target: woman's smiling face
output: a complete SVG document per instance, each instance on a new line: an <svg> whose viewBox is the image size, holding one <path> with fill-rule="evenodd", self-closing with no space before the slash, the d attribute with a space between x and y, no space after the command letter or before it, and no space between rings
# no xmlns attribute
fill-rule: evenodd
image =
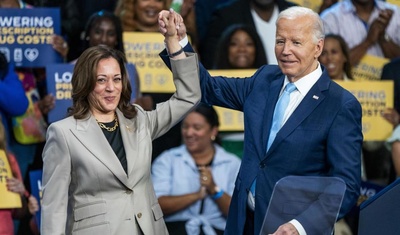
<svg viewBox="0 0 400 235"><path fill-rule="evenodd" d="M107 58L99 61L97 68L96 80L96 84L94 90L90 93L89 100L91 104L91 109L93 113L100 113L105 114L110 113L114 113L119 103L121 95L122 87L122 79L121 70L119 65L117 61L113 58Z"/></svg>
<svg viewBox="0 0 400 235"><path fill-rule="evenodd" d="M333 38L326 38L322 54L319 58L320 63L325 66L331 78L337 80L343 80L345 72L344 71L344 65L347 61L340 44L339 41Z"/></svg>

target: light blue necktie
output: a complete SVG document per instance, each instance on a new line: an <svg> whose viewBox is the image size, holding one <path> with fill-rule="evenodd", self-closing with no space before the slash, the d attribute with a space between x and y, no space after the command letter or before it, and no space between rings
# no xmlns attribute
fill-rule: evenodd
<svg viewBox="0 0 400 235"><path fill-rule="evenodd" d="M288 83L285 87L285 88L282 94L279 98L275 107L272 124L269 137L266 151L268 151L274 140L278 131L279 131L282 126L283 122L283 118L288 105L290 100L290 93L296 90L296 86L292 83ZM255 179L252 184L250 190L253 196L255 196L256 179Z"/></svg>
<svg viewBox="0 0 400 235"><path fill-rule="evenodd" d="M285 88L282 94L278 100L276 105L275 107L272 124L269 137L266 151L268 151L274 140L278 131L279 131L282 126L283 122L283 118L288 105L290 100L290 93L294 91L297 87L292 83L288 83Z"/></svg>

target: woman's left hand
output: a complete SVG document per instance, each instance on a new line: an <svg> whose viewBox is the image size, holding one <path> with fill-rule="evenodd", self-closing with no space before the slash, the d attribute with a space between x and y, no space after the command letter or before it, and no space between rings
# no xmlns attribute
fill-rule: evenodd
<svg viewBox="0 0 400 235"><path fill-rule="evenodd" d="M55 51L56 50L65 60L67 57L67 56L69 49L68 44L64 39L64 38L58 35L53 35L52 38L52 45Z"/></svg>
<svg viewBox="0 0 400 235"><path fill-rule="evenodd" d="M387 108L382 115L384 118L385 119L395 127L399 124L400 120L400 116L395 109L391 108Z"/></svg>
<svg viewBox="0 0 400 235"><path fill-rule="evenodd" d="M39 211L39 205L38 201L34 196L30 195L28 199L28 209L30 214L33 215L38 211Z"/></svg>
<svg viewBox="0 0 400 235"><path fill-rule="evenodd" d="M200 178L201 186L205 187L207 191L208 194L211 195L215 193L213 192L216 186L212 176L211 168L209 167L199 167L200 174Z"/></svg>
<svg viewBox="0 0 400 235"><path fill-rule="evenodd" d="M46 114L55 107L55 98L52 94L48 94L38 102L38 104L39 108L42 113L42 114Z"/></svg>
<svg viewBox="0 0 400 235"><path fill-rule="evenodd" d="M20 194L21 196L23 195L25 191L25 187L22 181L21 181L16 178L8 178L7 181L6 185L8 190L9 191Z"/></svg>

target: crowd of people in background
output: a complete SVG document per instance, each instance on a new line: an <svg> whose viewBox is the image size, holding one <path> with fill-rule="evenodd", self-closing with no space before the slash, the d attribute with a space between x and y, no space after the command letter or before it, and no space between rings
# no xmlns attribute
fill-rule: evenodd
<svg viewBox="0 0 400 235"><path fill-rule="evenodd" d="M180 25L190 38L191 45L201 63L200 74L205 69L258 69L264 65L278 65L275 49L278 13L298 4L287 0L98 0L65 0L0 0L0 8L32 9L38 7L59 7L61 14L61 34L52 36L52 46L66 63L75 64L83 52L89 48L103 45L118 51L124 56L123 32L160 32L159 13L172 7L181 15L184 23ZM236 177L240 167L241 156L236 156L224 149L219 141L218 116L213 108L205 104L201 104L184 117L167 132L153 140L151 154L152 165L151 173L155 194L158 199L167 227L171 234L183 234L196 228L200 224L206 224L204 230L213 229L218 235L223 233ZM331 79L342 82L355 81L352 70L366 54L390 60L382 69L381 80L394 81L394 106L385 110L382 115L393 127L393 133L387 141L364 141L360 157L362 161L362 179L384 187L400 176L400 7L382 0L345 0L339 1L323 0L317 11L324 25L325 41L317 62L326 69ZM40 234L32 217L39 208L39 199L30 195L29 170L43 168L42 154L46 143L46 135L48 126L47 115L55 106L54 94L47 93L45 68L16 67L0 55L0 112L1 116L0 135L0 150L4 150L12 166L13 178L9 180L10 190L19 194L24 206L17 210L0 210L0 234ZM158 103L169 101L173 93L141 92L140 79L136 72L136 99L131 101L146 111L155 110ZM13 121L27 119L30 113L36 113L37 139L24 138L24 132L13 127ZM357 234L357 225L352 218L344 217L348 233Z"/></svg>

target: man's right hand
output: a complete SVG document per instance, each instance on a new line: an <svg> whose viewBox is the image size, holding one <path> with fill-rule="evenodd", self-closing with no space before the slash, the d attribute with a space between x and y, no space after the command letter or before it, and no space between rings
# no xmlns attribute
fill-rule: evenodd
<svg viewBox="0 0 400 235"><path fill-rule="evenodd" d="M163 10L159 13L158 23L159 21L159 30L161 34L165 35L167 32L166 24L165 23L163 19L163 17L168 18L171 13L171 11ZM181 40L187 36L186 33L186 27L184 23L183 19L181 15L175 12L176 15L178 15L179 22L175 22L177 27L178 36L179 40Z"/></svg>

